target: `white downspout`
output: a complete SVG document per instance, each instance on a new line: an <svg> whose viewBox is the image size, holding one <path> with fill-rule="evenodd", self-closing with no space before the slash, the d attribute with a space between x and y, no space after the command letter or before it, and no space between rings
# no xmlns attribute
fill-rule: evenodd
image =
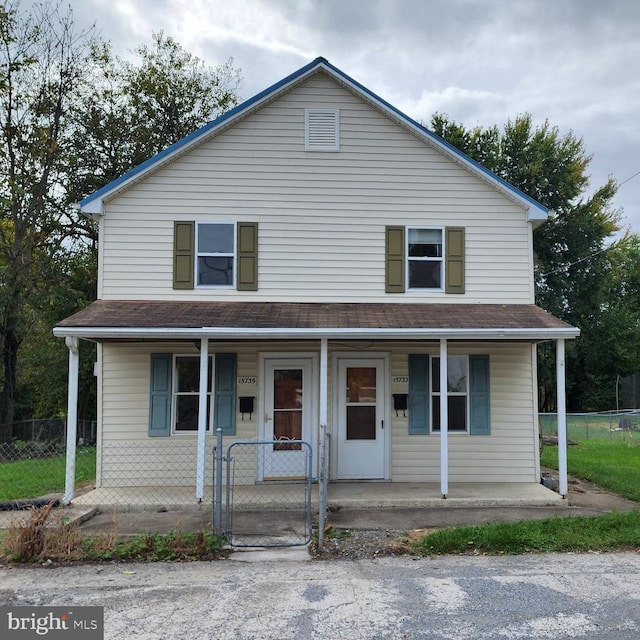
<svg viewBox="0 0 640 640"><path fill-rule="evenodd" d="M568 492L567 459L567 438L566 419L565 358L565 342L563 338L556 341L556 366L557 388L557 407L558 423L557 427L558 439L558 458L559 480L559 493L566 499Z"/></svg>
<svg viewBox="0 0 640 640"><path fill-rule="evenodd" d="M441 481L441 492L442 498L446 498L448 494L448 350L447 339L440 339L440 459Z"/></svg>
<svg viewBox="0 0 640 640"><path fill-rule="evenodd" d="M200 353L199 405L198 422L197 450L196 491L196 500L202 501L204 494L205 454L206 440L208 390L207 388L208 378L208 338L201 338Z"/></svg>
<svg viewBox="0 0 640 640"><path fill-rule="evenodd" d="M69 504L74 497L75 485L76 453L77 427L78 386L79 370L79 338L70 336L65 338L65 342L69 352L68 391L67 414L66 447L66 464L65 493L62 499L63 504Z"/></svg>

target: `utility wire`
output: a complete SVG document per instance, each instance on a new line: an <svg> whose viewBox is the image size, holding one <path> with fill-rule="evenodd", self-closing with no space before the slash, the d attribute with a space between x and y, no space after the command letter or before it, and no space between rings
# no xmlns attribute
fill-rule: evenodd
<svg viewBox="0 0 640 640"><path fill-rule="evenodd" d="M618 184L617 186L618 188L624 184L628 182L639 175L640 175L640 170L639 170L631 176Z"/></svg>
<svg viewBox="0 0 640 640"><path fill-rule="evenodd" d="M539 277L546 277L554 274L561 271L565 270L582 262L590 259L602 253L615 249L619 248L619 243L615 243L611 245L595 252L587 256L581 258L569 264L565 265L546 273L543 274Z"/></svg>

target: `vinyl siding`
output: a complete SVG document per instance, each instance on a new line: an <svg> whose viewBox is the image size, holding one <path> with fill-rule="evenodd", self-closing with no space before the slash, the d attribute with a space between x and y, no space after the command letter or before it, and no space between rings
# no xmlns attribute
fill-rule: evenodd
<svg viewBox="0 0 640 640"><path fill-rule="evenodd" d="M99 413L99 486L195 486L196 434L183 434L160 438L148 438L150 354L161 352L198 355L192 344L149 343L144 345L106 344L101 347L100 372L103 382ZM535 482L539 476L533 370L532 364L535 351L531 345L514 343L450 344L449 354L489 354L491 373L491 435L485 436L451 433L449 437L449 482ZM329 429L333 431L332 418L332 376L336 353L353 352L354 356L389 353L389 415L391 423L391 480L398 482L440 482L440 433L410 436L408 432L408 417L393 411L391 394L408 392L407 382L393 382L393 377L407 377L407 357L409 353L427 353L432 356L439 354L437 344L381 343L345 344L329 344ZM289 354L318 352L318 342L302 342L293 344L244 342L210 346L210 352L231 351L238 354L238 377L256 377L257 385L238 385L238 394L257 398L253 415L237 415L236 435L224 439L226 445L235 440L257 438L260 403L259 353ZM205 483L210 484L214 436L207 435Z"/></svg>
<svg viewBox="0 0 640 640"><path fill-rule="evenodd" d="M536 481L539 470L536 460L537 445L536 440L534 388L533 384L532 349L529 344L503 344L449 345L449 354L490 354L490 368L491 435L487 436L450 432L449 437L449 482L525 482ZM440 434L436 432L428 435L408 436L408 418L396 417L394 412L392 420L392 477L394 481L413 482L440 482ZM407 376L407 354L416 350L409 349L393 352L391 376ZM436 357L440 354L436 347L420 351ZM401 391L392 385L392 393Z"/></svg>
<svg viewBox="0 0 640 640"><path fill-rule="evenodd" d="M452 298L441 292L408 292L404 294L384 294L384 229L387 224L466 227L466 294L455 296L455 302L533 302L531 231L522 208L322 74L317 76L108 201L102 226L100 295L105 299L210 299L214 290L216 299L345 302L374 302L415 300L446 301ZM231 289L172 290L173 223L177 220L236 222L247 221L259 223L259 257L258 290L242 292ZM340 152L304 152L304 108L340 108Z"/></svg>

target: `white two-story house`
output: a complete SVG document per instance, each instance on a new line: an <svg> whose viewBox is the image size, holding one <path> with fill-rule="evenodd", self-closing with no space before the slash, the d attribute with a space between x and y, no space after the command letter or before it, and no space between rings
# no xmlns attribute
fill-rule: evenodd
<svg viewBox="0 0 640 640"><path fill-rule="evenodd" d="M470 159L320 57L81 201L81 210L99 221L99 300L57 325L53 333L66 338L70 351L70 424L74 421L78 339L98 343L98 487L189 485L200 499L208 481L201 460L209 456L216 429L222 428L227 443L238 439L303 440L310 443L317 471L320 424L331 433L330 478L340 480L437 483L445 497L450 483L540 483L537 403L536 344L550 340L557 342L559 404L562 424L564 392L564 342L580 332L534 305L533 229L546 221L548 210ZM296 475L295 447L274 445L256 472L256 483ZM171 460L177 444L190 443L192 455ZM123 463L123 452L135 452L135 475ZM561 465L561 492L566 493L566 474Z"/></svg>

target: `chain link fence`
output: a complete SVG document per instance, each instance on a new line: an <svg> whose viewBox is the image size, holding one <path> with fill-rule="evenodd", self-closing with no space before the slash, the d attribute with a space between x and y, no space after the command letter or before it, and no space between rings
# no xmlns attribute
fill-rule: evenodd
<svg viewBox="0 0 640 640"><path fill-rule="evenodd" d="M312 534L311 507L312 455L309 443L295 440L279 441L239 441L231 444L222 460L226 468L226 538L232 546L241 547L289 546L304 545L310 542ZM220 520L214 513L214 521ZM217 465L222 462L219 455ZM221 504L213 507L221 508Z"/></svg>
<svg viewBox="0 0 640 640"><path fill-rule="evenodd" d="M16 441L0 443L0 508L11 508L11 503L17 501L33 500L61 497L65 489L66 459L66 448L64 442L30 441ZM96 447L89 445L82 445L77 447L76 468L76 487L93 486L95 481L96 461Z"/></svg>
<svg viewBox="0 0 640 640"><path fill-rule="evenodd" d="M572 441L589 440L617 440L621 441L632 440L640 440L640 411L613 411L586 413L567 413L567 438ZM540 432L542 437L557 437L557 413L552 413L539 413Z"/></svg>

